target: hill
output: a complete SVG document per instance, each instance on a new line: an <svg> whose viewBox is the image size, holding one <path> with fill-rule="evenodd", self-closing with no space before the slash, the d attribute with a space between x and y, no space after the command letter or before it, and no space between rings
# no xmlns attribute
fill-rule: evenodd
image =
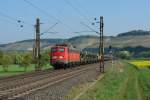
<svg viewBox="0 0 150 100"><path fill-rule="evenodd" d="M124 32L126 33L121 33L117 35L118 37L127 36L137 36L150 35L150 31L137 30L132 30L134 31Z"/></svg>
<svg viewBox="0 0 150 100"><path fill-rule="evenodd" d="M136 31L132 31L124 33L122 33L116 36L105 36L104 39L104 45L105 47L109 47L109 45L113 45L111 46L117 48L134 47L141 46L141 47L150 48L150 36L148 32L149 31L143 31L140 30ZM41 39L41 48L44 49L48 48L48 47L53 45L57 43L69 43L73 45L75 47L79 49L90 48L98 48L99 44L99 37L97 36L91 36L87 35L89 36L80 36L74 37L67 39ZM9 51L14 50L21 51L32 50L34 41L33 39L29 39L31 40L27 40L11 43L6 44L2 44L0 45L0 49L4 50L5 51Z"/></svg>
<svg viewBox="0 0 150 100"><path fill-rule="evenodd" d="M34 40L32 39L28 40L25 40L12 43L5 44L1 44L0 47L1 50L8 51L22 51L31 50L33 48ZM63 39L41 39L41 48L43 48L47 47L51 45L53 45L57 43L60 43L66 41Z"/></svg>

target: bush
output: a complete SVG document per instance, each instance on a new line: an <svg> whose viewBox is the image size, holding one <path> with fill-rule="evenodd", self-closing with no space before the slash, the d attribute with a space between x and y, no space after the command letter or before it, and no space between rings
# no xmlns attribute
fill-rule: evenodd
<svg viewBox="0 0 150 100"><path fill-rule="evenodd" d="M28 66L31 64L32 60L32 56L29 54L25 54L22 59L20 66L24 67L25 72L26 71Z"/></svg>
<svg viewBox="0 0 150 100"><path fill-rule="evenodd" d="M2 63L1 61L3 69L6 73L8 70L8 68L13 62L10 56L6 55L4 55L2 59Z"/></svg>
<svg viewBox="0 0 150 100"><path fill-rule="evenodd" d="M18 55L15 56L15 64L16 64L20 65L23 60L23 56L18 54Z"/></svg>
<svg viewBox="0 0 150 100"><path fill-rule="evenodd" d="M138 57L144 57L145 58L150 57L150 51L144 51L142 53L141 51L138 55L140 56Z"/></svg>
<svg viewBox="0 0 150 100"><path fill-rule="evenodd" d="M49 57L48 53L42 53L41 56L40 61L40 65L43 66L49 63L49 61L50 57Z"/></svg>
<svg viewBox="0 0 150 100"><path fill-rule="evenodd" d="M116 53L116 56L122 59L130 59L131 57L131 55L129 51L120 51Z"/></svg>

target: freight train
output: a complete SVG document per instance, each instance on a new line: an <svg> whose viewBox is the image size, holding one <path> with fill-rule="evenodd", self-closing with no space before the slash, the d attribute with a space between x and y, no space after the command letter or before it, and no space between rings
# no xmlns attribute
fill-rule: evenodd
<svg viewBox="0 0 150 100"><path fill-rule="evenodd" d="M68 68L74 66L86 64L97 63L98 61L98 57L99 59L98 55L90 53L85 52L81 52L81 51L74 48L71 48L69 45L65 44L57 44L51 48L51 53L49 54L50 56L50 64L55 68L53 69ZM110 58L106 57L105 56L105 60L107 60Z"/></svg>

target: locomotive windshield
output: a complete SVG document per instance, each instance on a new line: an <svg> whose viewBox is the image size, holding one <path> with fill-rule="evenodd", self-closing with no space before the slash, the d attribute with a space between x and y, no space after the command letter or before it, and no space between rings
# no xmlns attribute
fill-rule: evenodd
<svg viewBox="0 0 150 100"><path fill-rule="evenodd" d="M63 48L52 48L52 52L64 52L66 50Z"/></svg>
<svg viewBox="0 0 150 100"><path fill-rule="evenodd" d="M55 52L58 50L56 48L51 48L53 49L50 51Z"/></svg>
<svg viewBox="0 0 150 100"><path fill-rule="evenodd" d="M60 52L64 52L64 49L63 48L59 48L58 51Z"/></svg>

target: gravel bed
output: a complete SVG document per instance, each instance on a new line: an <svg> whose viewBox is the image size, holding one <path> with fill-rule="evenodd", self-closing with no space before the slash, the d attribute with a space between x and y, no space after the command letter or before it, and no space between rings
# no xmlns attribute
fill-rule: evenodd
<svg viewBox="0 0 150 100"><path fill-rule="evenodd" d="M98 64L92 64L88 66L94 67L93 68L92 70L88 70L88 71L81 74L72 78L68 79L67 80L56 84L52 86L50 86L41 90L35 92L30 94L16 100L62 100L62 97L66 95L72 87L76 86L80 84L84 84L85 83L94 81L100 73L99 70L98 66L100 65Z"/></svg>

